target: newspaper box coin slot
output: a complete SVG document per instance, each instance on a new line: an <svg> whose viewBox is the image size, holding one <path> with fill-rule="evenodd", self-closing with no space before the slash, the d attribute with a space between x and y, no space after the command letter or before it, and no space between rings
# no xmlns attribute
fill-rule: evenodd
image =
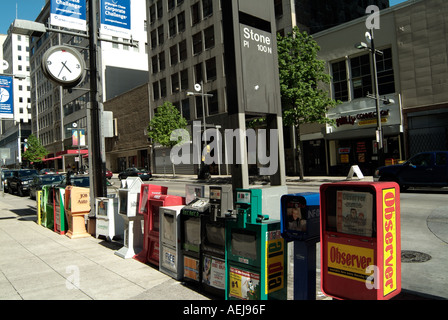
<svg viewBox="0 0 448 320"><path fill-rule="evenodd" d="M400 214L400 193L398 184L394 182L340 182L321 185L320 190L321 226L321 285L323 293L336 299L359 300L387 300L399 294L401 290L401 243Z"/></svg>
<svg viewBox="0 0 448 320"><path fill-rule="evenodd" d="M282 235L285 241L292 242L294 249L293 259L294 271L294 300L316 300L316 244L320 239L320 234L319 193L306 192L306 193L289 194L281 196L281 229Z"/></svg>
<svg viewBox="0 0 448 320"><path fill-rule="evenodd" d="M183 277L183 258L182 251L180 247L180 235L181 231L180 226L180 213L184 205L180 205L176 206L159 207L160 223L160 230L159 234L160 238L159 242L160 244L160 257L159 270L177 280L181 280Z"/></svg>
<svg viewBox="0 0 448 320"><path fill-rule="evenodd" d="M86 230L85 215L89 214L90 210L90 192L89 188L80 187L72 186L67 186L65 189L65 209L67 213L68 225L69 229L66 234L69 238L73 239L78 238L89 237L90 235Z"/></svg>
<svg viewBox="0 0 448 320"><path fill-rule="evenodd" d="M280 220L271 220L267 212L262 211L263 202L262 195L270 192L268 188L236 189L236 197L235 201L236 219L226 220L226 291L225 295L226 299L252 300L286 300L287 291L286 276L286 268L287 254L284 240L281 235ZM278 213L280 211L279 196L277 200ZM272 191L275 195L279 191L273 187Z"/></svg>
<svg viewBox="0 0 448 320"><path fill-rule="evenodd" d="M143 216L138 214L137 215L139 196L141 190L142 180L138 177L129 177L122 181L121 187L118 191L119 201L119 215L124 219L124 245L122 248L115 252L115 254L125 259L131 258L133 257L142 250L143 243L142 224Z"/></svg>

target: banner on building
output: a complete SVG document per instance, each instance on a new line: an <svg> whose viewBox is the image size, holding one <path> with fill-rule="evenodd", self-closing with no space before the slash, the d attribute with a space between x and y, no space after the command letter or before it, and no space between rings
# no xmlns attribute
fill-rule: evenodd
<svg viewBox="0 0 448 320"><path fill-rule="evenodd" d="M14 111L13 106L14 108L13 89L13 76L0 76L0 119L14 119Z"/></svg>
<svg viewBox="0 0 448 320"><path fill-rule="evenodd" d="M130 0L101 0L100 7L101 20L100 29L100 35L107 35L122 38L131 38L131 7Z"/></svg>
<svg viewBox="0 0 448 320"><path fill-rule="evenodd" d="M86 14L86 0L51 0L50 25L56 26L83 31L87 31Z"/></svg>

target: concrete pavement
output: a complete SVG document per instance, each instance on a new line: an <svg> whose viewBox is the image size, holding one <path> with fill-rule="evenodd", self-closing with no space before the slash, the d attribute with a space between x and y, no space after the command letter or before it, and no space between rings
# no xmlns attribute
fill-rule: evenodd
<svg viewBox="0 0 448 320"><path fill-rule="evenodd" d="M160 272L155 268L132 259L122 259L113 253L122 247L122 243L116 241L108 242L102 238L89 237L78 239L72 239L37 224L37 220L35 207L26 203L16 196L0 193L0 300L195 300L206 300L210 298ZM306 179L305 183L316 186L326 182L344 180L345 178L314 177ZM413 292L403 292L397 299L404 300L413 299L430 299L438 297L429 297ZM317 300L329 299L317 291ZM180 181L192 181L190 177L176 177ZM290 291L288 295L291 300L291 276L289 280ZM288 178L288 183L297 183L293 178Z"/></svg>

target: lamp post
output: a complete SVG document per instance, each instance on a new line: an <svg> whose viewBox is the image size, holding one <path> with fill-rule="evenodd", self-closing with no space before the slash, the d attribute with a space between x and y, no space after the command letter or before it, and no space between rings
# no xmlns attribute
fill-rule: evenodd
<svg viewBox="0 0 448 320"><path fill-rule="evenodd" d="M196 92L187 92L187 96L201 96L202 100L202 106L203 126L203 131L205 134L206 130L206 122L205 118L206 116L205 111L205 107L204 100L207 105L207 109L208 107L208 100L204 98L213 97L213 94L210 94L204 93L203 83L201 80L200 84L195 84L194 87ZM200 160L199 172L201 171L202 157L201 155Z"/></svg>
<svg viewBox="0 0 448 320"><path fill-rule="evenodd" d="M380 101L378 85L378 80L376 60L376 54L383 55L383 52L375 49L374 40L374 36L373 29L371 29L370 32L368 30L365 34L366 41L370 44L370 48L366 43L362 42L355 44L355 48L362 50L367 49L370 51L372 59L373 67L374 89L374 96L367 95L367 97L375 99L376 106L377 120L376 140L378 144L378 164L382 166L383 160L383 137L382 126L380 105Z"/></svg>

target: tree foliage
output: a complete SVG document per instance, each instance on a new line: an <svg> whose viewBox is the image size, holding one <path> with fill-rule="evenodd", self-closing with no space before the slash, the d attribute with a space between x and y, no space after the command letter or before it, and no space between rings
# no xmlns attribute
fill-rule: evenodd
<svg viewBox="0 0 448 320"><path fill-rule="evenodd" d="M327 110L335 106L339 103L331 98L328 92L322 88L322 84L329 84L331 80L330 74L325 73L325 62L318 59L318 53L320 48L314 39L305 32L300 32L299 27L294 27L292 32L284 37L278 35L278 40L277 44L278 48L280 85L284 125L295 126L298 144L297 147L300 176L303 178L302 144L300 140L300 125L307 123L332 123L332 120L326 117Z"/></svg>
<svg viewBox="0 0 448 320"><path fill-rule="evenodd" d="M187 125L187 121L180 113L176 107L169 102L165 102L163 105L158 107L154 116L149 123L147 130L149 139L150 137L155 142L165 147L171 147L177 144L177 141L171 141L170 138L172 132L177 129L185 129Z"/></svg>
<svg viewBox="0 0 448 320"><path fill-rule="evenodd" d="M29 161L30 162L42 162L42 160L48 153L49 152L45 149L37 138L37 137L32 134L27 138L27 150L23 153L22 158Z"/></svg>

